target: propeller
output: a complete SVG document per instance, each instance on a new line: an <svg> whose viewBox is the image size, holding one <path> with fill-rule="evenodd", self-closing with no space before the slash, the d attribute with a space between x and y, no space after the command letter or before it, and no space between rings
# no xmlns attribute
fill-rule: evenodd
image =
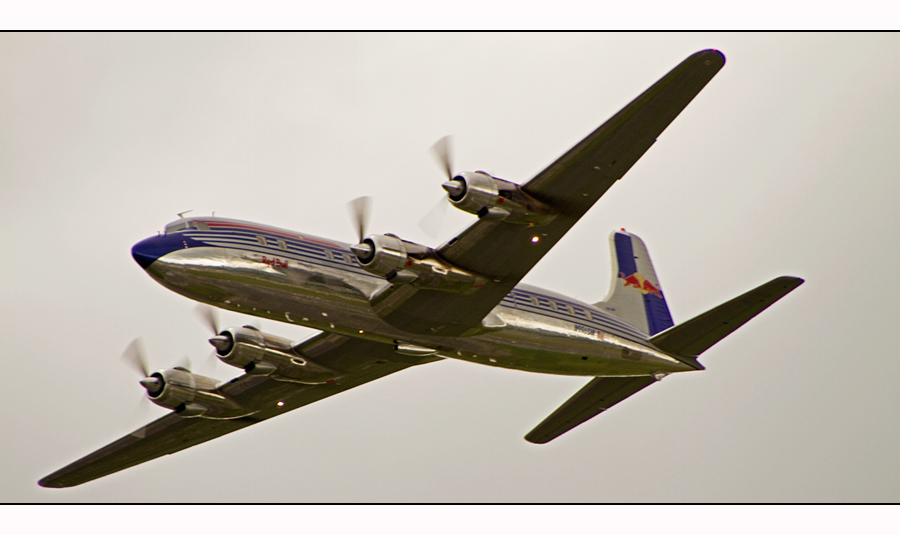
<svg viewBox="0 0 900 535"><path fill-rule="evenodd" d="M218 326L218 318L215 309L211 306L200 304L194 310L197 315L213 334L214 337L219 334L220 330Z"/></svg>
<svg viewBox="0 0 900 535"><path fill-rule="evenodd" d="M219 325L218 316L215 309L211 306L200 304L194 310L197 315L214 335L208 341L216 348L207 360L212 359L217 363L216 350L226 354L231 350L233 342L230 336L221 335Z"/></svg>
<svg viewBox="0 0 900 535"><path fill-rule="evenodd" d="M374 249L372 245L368 243L362 243L366 236L366 229L370 215L371 197L364 196L353 200L348 205L348 210L350 213L357 230L358 240L357 244L350 247L350 248L360 261L365 262L371 259L374 253Z"/></svg>
<svg viewBox="0 0 900 535"><path fill-rule="evenodd" d="M156 394L161 391L164 386L163 381L157 377L150 376L149 367L147 362L146 353L141 339L137 338L128 345L123 353L122 358L127 364L141 374L143 378L140 380L140 384L146 389L149 394Z"/></svg>
<svg viewBox="0 0 900 535"><path fill-rule="evenodd" d="M445 174L447 181L441 185L450 195L458 195L465 188L458 182L453 180L452 161L452 137L448 135L441 138L433 145L430 150ZM419 228L432 239L438 238L446 216L448 203L443 195L437 203L418 223Z"/></svg>
<svg viewBox="0 0 900 535"><path fill-rule="evenodd" d="M367 228L370 213L371 197L364 196L355 199L348 204L348 210L349 210L357 231L358 243L362 242L366 235L366 226Z"/></svg>
<svg viewBox="0 0 900 535"><path fill-rule="evenodd" d="M444 170L448 181L452 179L453 175L452 170L452 137L448 135L441 138L430 148L433 155Z"/></svg>
<svg viewBox="0 0 900 535"><path fill-rule="evenodd" d="M131 367L134 369L144 377L148 377L150 374L145 351L142 340L140 338L136 338L127 346L122 355L122 359Z"/></svg>
<svg viewBox="0 0 900 535"><path fill-rule="evenodd" d="M437 240L443 226L449 204L443 195L430 211L424 217L419 220L418 225L423 232L432 239Z"/></svg>

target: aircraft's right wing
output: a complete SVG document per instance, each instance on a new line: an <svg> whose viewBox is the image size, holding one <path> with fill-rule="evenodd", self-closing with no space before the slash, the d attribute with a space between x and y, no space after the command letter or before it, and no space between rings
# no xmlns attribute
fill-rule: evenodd
<svg viewBox="0 0 900 535"><path fill-rule="evenodd" d="M436 357L415 358L398 354L391 345L336 334L322 333L301 344L300 351L314 362L345 373L331 384L309 385L278 381L266 376L243 375L220 390L243 406L259 410L250 416L227 420L200 418L184 418L174 414L169 414L74 462L39 481L40 486L57 488L75 486L165 455L171 454L331 396L414 365L441 360Z"/></svg>
<svg viewBox="0 0 900 535"><path fill-rule="evenodd" d="M636 377L598 377L594 378L524 437L527 441L537 444L543 444L548 442L590 419L621 401L656 382L656 379L650 376L638 376Z"/></svg>
<svg viewBox="0 0 900 535"><path fill-rule="evenodd" d="M717 50L704 50L690 56L579 143L521 187L524 191L560 212L550 223L536 227L482 218L436 250L440 256L453 265L489 278L483 287L469 295L418 289L403 284L375 307L377 313L387 322L408 332L457 336L481 325L481 321L614 183L624 175L652 145L658 137L725 64L725 57Z"/></svg>

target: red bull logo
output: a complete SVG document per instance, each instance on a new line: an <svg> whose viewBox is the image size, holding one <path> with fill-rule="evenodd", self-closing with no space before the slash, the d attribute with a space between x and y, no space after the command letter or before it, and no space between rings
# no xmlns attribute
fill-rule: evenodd
<svg viewBox="0 0 900 535"><path fill-rule="evenodd" d="M619 278L624 279L625 283L625 287L633 287L639 290L643 294L649 294L651 293L657 297L662 298L659 288L648 281L639 273L635 273L627 276L622 272L619 273Z"/></svg>

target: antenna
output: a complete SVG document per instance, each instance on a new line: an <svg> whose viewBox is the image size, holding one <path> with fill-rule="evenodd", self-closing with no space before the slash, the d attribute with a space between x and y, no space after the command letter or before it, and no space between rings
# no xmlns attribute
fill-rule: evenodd
<svg viewBox="0 0 900 535"><path fill-rule="evenodd" d="M181 219L184 219L184 214L194 211L192 210L187 210L177 214Z"/></svg>

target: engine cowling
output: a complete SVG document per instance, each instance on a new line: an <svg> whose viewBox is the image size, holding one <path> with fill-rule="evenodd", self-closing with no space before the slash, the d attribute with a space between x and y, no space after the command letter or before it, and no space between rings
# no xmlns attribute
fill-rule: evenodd
<svg viewBox="0 0 900 535"><path fill-rule="evenodd" d="M442 186L447 192L451 204L464 211L474 214L483 219L495 219L513 223L539 225L547 223L556 216L557 212L547 205L524 192L519 185L490 175L482 171L459 173Z"/></svg>
<svg viewBox="0 0 900 535"><path fill-rule="evenodd" d="M390 234L369 236L360 243L351 247L360 264L366 271L385 278L393 284L409 284L418 287L458 293L468 293L484 285L486 278L454 266L441 259L431 248L407 241Z"/></svg>
<svg viewBox="0 0 900 535"><path fill-rule="evenodd" d="M224 363L243 369L249 374L268 375L277 380L309 384L321 384L333 379L337 375L334 371L311 361L300 353L290 340L261 331L251 326L227 328L209 340L216 350L217 357Z"/></svg>
<svg viewBox="0 0 900 535"><path fill-rule="evenodd" d="M153 403L173 411L181 417L200 417L214 419L233 419L249 415L255 412L243 407L218 391L217 387L218 383L215 379L192 373L184 368L177 367L158 371L140 381L146 390L149 398Z"/></svg>

